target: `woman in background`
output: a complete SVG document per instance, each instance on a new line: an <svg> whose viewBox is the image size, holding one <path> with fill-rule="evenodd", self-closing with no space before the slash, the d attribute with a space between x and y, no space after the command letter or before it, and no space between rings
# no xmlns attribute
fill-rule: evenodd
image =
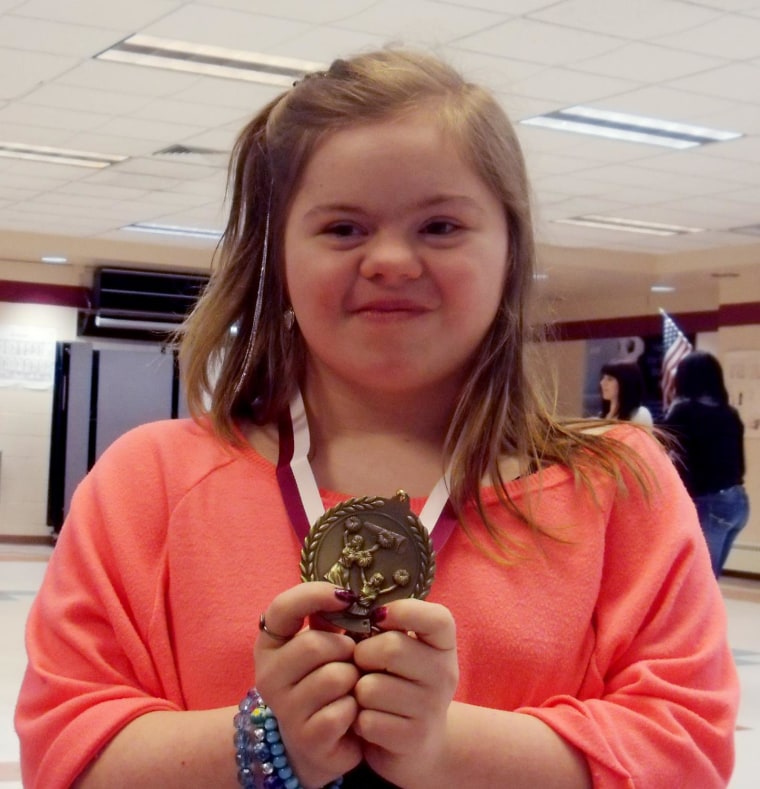
<svg viewBox="0 0 760 789"><path fill-rule="evenodd" d="M652 415L646 407L641 404L644 390L643 379L638 365L626 362L606 363L602 368L601 373L600 386L602 398L602 411L601 416L605 418L631 422L651 427L653 423Z"/></svg>
<svg viewBox="0 0 760 789"><path fill-rule="evenodd" d="M710 353L695 351L685 356L678 366L675 379L675 399L663 421L663 425L671 432L678 443L676 450L678 470L696 506L701 526L708 544L714 575L719 577L736 537L746 524L749 516L749 502L743 483L745 468L743 441L744 427L736 409L730 406L720 363Z"/></svg>

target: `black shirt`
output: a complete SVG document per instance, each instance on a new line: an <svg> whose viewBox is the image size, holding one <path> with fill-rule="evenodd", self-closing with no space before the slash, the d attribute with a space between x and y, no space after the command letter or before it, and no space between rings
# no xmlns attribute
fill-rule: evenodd
<svg viewBox="0 0 760 789"><path fill-rule="evenodd" d="M675 464L691 496L705 495L743 483L745 468L743 441L744 427L736 409L728 405L719 405L713 401L701 400L679 400L672 405L662 423L678 442L676 452L679 461Z"/></svg>
<svg viewBox="0 0 760 789"><path fill-rule="evenodd" d="M395 784L390 783L376 774L366 763L363 762L344 777L343 785L343 789L398 789Z"/></svg>

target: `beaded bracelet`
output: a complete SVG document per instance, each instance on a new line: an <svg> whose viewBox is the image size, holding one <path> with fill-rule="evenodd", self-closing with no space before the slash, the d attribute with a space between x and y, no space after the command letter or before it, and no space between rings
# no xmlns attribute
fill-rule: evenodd
<svg viewBox="0 0 760 789"><path fill-rule="evenodd" d="M280 735L277 719L265 703L257 690L252 688L238 706L239 711L234 718L235 733L233 740L236 750L236 760L238 768L238 784L245 789L304 789L290 765ZM344 781L341 777L328 785L327 789L339 789Z"/></svg>

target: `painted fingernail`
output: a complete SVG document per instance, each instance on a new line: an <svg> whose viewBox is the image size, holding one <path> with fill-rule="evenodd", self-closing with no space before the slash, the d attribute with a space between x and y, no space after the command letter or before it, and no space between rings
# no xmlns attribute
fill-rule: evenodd
<svg viewBox="0 0 760 789"><path fill-rule="evenodd" d="M337 599L347 604L352 604L358 599L356 594L349 589L341 588L337 588L334 593Z"/></svg>
<svg viewBox="0 0 760 789"><path fill-rule="evenodd" d="M376 625L386 619L388 611L386 606L379 606L371 611L369 617L372 625Z"/></svg>

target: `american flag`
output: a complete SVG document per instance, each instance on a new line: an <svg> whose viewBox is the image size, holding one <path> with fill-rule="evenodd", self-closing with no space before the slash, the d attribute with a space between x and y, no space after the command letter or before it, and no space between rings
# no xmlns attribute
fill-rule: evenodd
<svg viewBox="0 0 760 789"><path fill-rule="evenodd" d="M693 346L668 314L660 309L663 319L663 358L661 370L661 387L663 395L663 409L667 409L674 397L675 391L675 375L677 366L683 357L693 350Z"/></svg>

